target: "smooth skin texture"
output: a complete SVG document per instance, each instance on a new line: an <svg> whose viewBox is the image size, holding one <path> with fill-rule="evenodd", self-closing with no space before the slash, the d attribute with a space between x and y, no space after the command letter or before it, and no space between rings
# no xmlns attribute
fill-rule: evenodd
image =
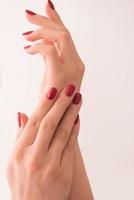
<svg viewBox="0 0 134 200"><path fill-rule="evenodd" d="M85 67L82 61L77 52L70 34L68 30L63 23L61 19L56 10L51 9L47 2L45 9L48 17L43 16L39 15L35 15L33 16L26 14L27 20L31 23L40 27L36 30L30 34L25 36L26 39L31 42L36 42L26 49L27 53L31 54L35 54L37 53L43 56L43 58L47 67L46 72L43 77L41 85L40 96L44 95L44 91L52 85L58 88L59 92L67 83L71 82L76 85L76 90L79 91L81 86L81 83L85 69ZM69 200L75 200L73 199L82 200L93 200L93 196L91 190L86 172L83 161L78 141L75 146L74 166L73 179Z"/></svg>
<svg viewBox="0 0 134 200"><path fill-rule="evenodd" d="M72 183L73 171L75 144L76 143L79 130L79 121L75 122L80 109L82 103L82 99L80 99L78 104L75 104L73 100L76 97L72 94L71 96L67 96L64 89L60 94L55 101L49 100L46 95L44 95L34 111L28 120L27 116L25 114L21 114L21 127L18 131L18 133L14 148L9 161L7 175L12 194L12 200L66 200L69 196ZM52 107L48 110L46 108L50 103ZM24 121L28 121L26 125L24 125ZM41 109L43 106L43 110Z"/></svg>
<svg viewBox="0 0 134 200"><path fill-rule="evenodd" d="M59 89L63 88L66 84L70 82L74 83L77 87L77 90L79 90L83 74L84 74L84 65L78 54L74 45L70 34L68 30L62 25L61 20L56 11L51 9L47 3L46 7L46 11L48 15L49 13L49 18L45 17L46 16L35 15L33 16L26 14L27 20L31 23L39 26L39 29L38 29L34 31L30 34L25 36L26 39L31 42L36 42L30 46L32 47L27 48L26 51L30 54L34 54L38 53L43 56L45 62L47 67L45 77L43 78L43 82L41 85L41 95L43 91L44 93L44 87L45 85L45 89L51 87L49 86L53 85Z"/></svg>
<svg viewBox="0 0 134 200"><path fill-rule="evenodd" d="M45 96L47 91L52 85L58 88L59 93L65 85L70 82L76 84L76 90L79 91L82 79L84 72L84 65L79 56L72 41L70 33L64 25L62 21L56 11L50 8L49 3L46 6L46 11L49 18L44 16L36 15L33 16L26 14L28 21L41 27L38 31L33 32L29 35L25 36L27 40L32 42L37 41L37 43L33 45L29 48L27 48L27 53L34 54L38 53L42 55L47 66L46 73L42 79L39 104L37 105L37 109L33 112L37 114L37 120L39 116L36 111L44 107L44 104L40 104ZM67 199L88 200L92 200L93 198L86 173L79 147L78 142L76 142L74 156L73 177L70 195ZM28 117L22 113L21 116L21 127L18 132L18 138L21 134L21 132L29 122ZM51 106L47 105L46 108L49 109L45 112L47 113Z"/></svg>

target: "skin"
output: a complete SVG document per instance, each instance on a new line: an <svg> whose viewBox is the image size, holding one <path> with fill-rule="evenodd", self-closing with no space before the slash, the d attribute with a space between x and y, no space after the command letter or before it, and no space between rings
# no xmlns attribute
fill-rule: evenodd
<svg viewBox="0 0 134 200"><path fill-rule="evenodd" d="M71 83L75 84L76 88L76 92L80 90L81 83L83 76L85 67L77 52L73 42L70 34L68 30L63 23L56 10L52 10L49 6L47 3L46 7L46 11L48 18L44 16L36 15L32 16L27 14L26 16L29 22L36 25L40 27L40 28L36 30L31 34L24 37L31 42L37 42L25 51L28 53L33 54L39 53L43 58L47 67L44 76L42 80L40 94L40 100L51 86L58 88L58 93L60 93L67 83ZM76 199L79 200L93 200L93 197L89 183L86 173L82 157L79 146L78 141L75 142L74 149L74 157L73 161L74 163L73 167L72 182L69 195L67 199L72 200ZM22 126L25 127L29 118L24 114L21 115Z"/></svg>
<svg viewBox="0 0 134 200"><path fill-rule="evenodd" d="M74 95L68 97L65 92L66 90L65 88L59 95L56 100L49 100L46 95L41 98L35 110L32 114L28 120L26 126L24 122L27 118L26 114L22 114L23 122L20 129L19 128L17 139L15 143L14 149L9 161L7 175L12 194L12 199L15 200L34 200L66 200L69 196L72 183L75 145L77 138L79 130L79 120L76 124L75 122L82 103L82 99L77 105L72 102Z"/></svg>
<svg viewBox="0 0 134 200"><path fill-rule="evenodd" d="M48 17L43 16L39 15L32 16L30 15L26 15L28 21L33 24L39 26L39 29L35 30L31 35L25 36L26 40L32 42L36 42L31 47L27 49L27 53L34 54L39 53L43 58L47 67L46 72L43 77L41 86L40 95L42 95L45 89L52 85L56 86L60 90L68 83L72 82L76 86L76 90L79 91L81 86L82 79L84 74L85 68L84 64L81 59L76 49L72 39L69 30L65 26L56 10L52 10L47 2L45 9L46 13ZM92 193L86 172L80 149L78 142L76 143L75 152L74 171L73 178L73 182L69 199L71 200L75 199L80 200L86 199L87 200L93 200L93 196ZM41 40L41 42L38 41Z"/></svg>

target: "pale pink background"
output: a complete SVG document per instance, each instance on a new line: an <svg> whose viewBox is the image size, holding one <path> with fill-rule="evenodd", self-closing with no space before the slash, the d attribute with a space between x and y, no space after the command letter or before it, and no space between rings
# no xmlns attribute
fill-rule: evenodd
<svg viewBox="0 0 134 200"><path fill-rule="evenodd" d="M88 174L91 180L91 184L94 192L95 200L134 200L134 101L134 0L73 0L69 1L65 0L55 0L54 3L71 32L77 47L86 65L86 72L83 84L84 105L81 112L82 124L80 136L80 142L85 161ZM33 57L26 54L22 48L26 44L20 33L35 28L26 22L24 10L26 8L43 13L42 0L29 0L25 1L11 0L5 0L1 2L0 11L0 83L0 199L9 199L9 193L4 173L7 159L15 137L17 127L16 120L16 112L21 111L25 112L29 114L35 105L38 95L37 91L39 86L41 75L44 69L42 59L38 56Z"/></svg>

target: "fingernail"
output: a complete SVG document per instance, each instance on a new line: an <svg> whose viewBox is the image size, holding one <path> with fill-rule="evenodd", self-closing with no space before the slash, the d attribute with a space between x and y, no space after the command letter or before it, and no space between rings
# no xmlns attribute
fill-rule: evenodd
<svg viewBox="0 0 134 200"><path fill-rule="evenodd" d="M28 45L23 48L25 49L27 49L32 46L30 45Z"/></svg>
<svg viewBox="0 0 134 200"><path fill-rule="evenodd" d="M49 5L51 9L55 10L54 4L53 4L51 0L48 0Z"/></svg>
<svg viewBox="0 0 134 200"><path fill-rule="evenodd" d="M18 126L20 129L21 125L21 113L19 112L18 111L17 116Z"/></svg>
<svg viewBox="0 0 134 200"><path fill-rule="evenodd" d="M54 87L52 87L48 93L47 96L49 100L53 100L55 97L57 93L57 89Z"/></svg>
<svg viewBox="0 0 134 200"><path fill-rule="evenodd" d="M29 32L25 32L21 35L25 35L23 36L28 35L34 32L32 31L27 31Z"/></svg>
<svg viewBox="0 0 134 200"><path fill-rule="evenodd" d="M32 11L28 10L25 10L26 13L30 15L36 15L36 13Z"/></svg>
<svg viewBox="0 0 134 200"><path fill-rule="evenodd" d="M75 124L77 124L79 121L79 115L77 115L77 117L74 123Z"/></svg>
<svg viewBox="0 0 134 200"><path fill-rule="evenodd" d="M73 104L79 104L81 100L81 94L80 93L76 93L74 96L73 100Z"/></svg>
<svg viewBox="0 0 134 200"><path fill-rule="evenodd" d="M71 84L69 85L68 85L65 91L65 93L68 97L72 96L75 90L75 86Z"/></svg>

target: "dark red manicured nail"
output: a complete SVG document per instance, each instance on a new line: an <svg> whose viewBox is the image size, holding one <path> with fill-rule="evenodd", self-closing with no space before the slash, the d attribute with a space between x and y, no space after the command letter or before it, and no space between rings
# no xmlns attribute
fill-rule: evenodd
<svg viewBox="0 0 134 200"><path fill-rule="evenodd" d="M32 46L30 45L28 45L23 48L25 49L27 49Z"/></svg>
<svg viewBox="0 0 134 200"><path fill-rule="evenodd" d="M36 15L36 13L32 11L28 10L25 10L26 13L30 15Z"/></svg>
<svg viewBox="0 0 134 200"><path fill-rule="evenodd" d="M51 0L48 0L48 1L50 8L54 10L55 9L54 5Z"/></svg>
<svg viewBox="0 0 134 200"><path fill-rule="evenodd" d="M54 87L52 87L48 93L47 96L49 100L53 100L55 97L57 93L57 89Z"/></svg>
<svg viewBox="0 0 134 200"><path fill-rule="evenodd" d="M21 113L19 112L18 111L17 116L18 126L20 129L21 125Z"/></svg>
<svg viewBox="0 0 134 200"><path fill-rule="evenodd" d="M77 115L77 117L74 123L75 124L77 124L79 120L79 115Z"/></svg>
<svg viewBox="0 0 134 200"><path fill-rule="evenodd" d="M80 93L76 93L73 99L73 104L79 104L81 100L81 94Z"/></svg>
<svg viewBox="0 0 134 200"><path fill-rule="evenodd" d="M21 35L25 35L23 36L28 35L34 32L32 31L27 31L29 32L25 32Z"/></svg>
<svg viewBox="0 0 134 200"><path fill-rule="evenodd" d="M65 91L65 93L68 97L72 96L75 90L75 86L71 84L69 85L68 85Z"/></svg>

